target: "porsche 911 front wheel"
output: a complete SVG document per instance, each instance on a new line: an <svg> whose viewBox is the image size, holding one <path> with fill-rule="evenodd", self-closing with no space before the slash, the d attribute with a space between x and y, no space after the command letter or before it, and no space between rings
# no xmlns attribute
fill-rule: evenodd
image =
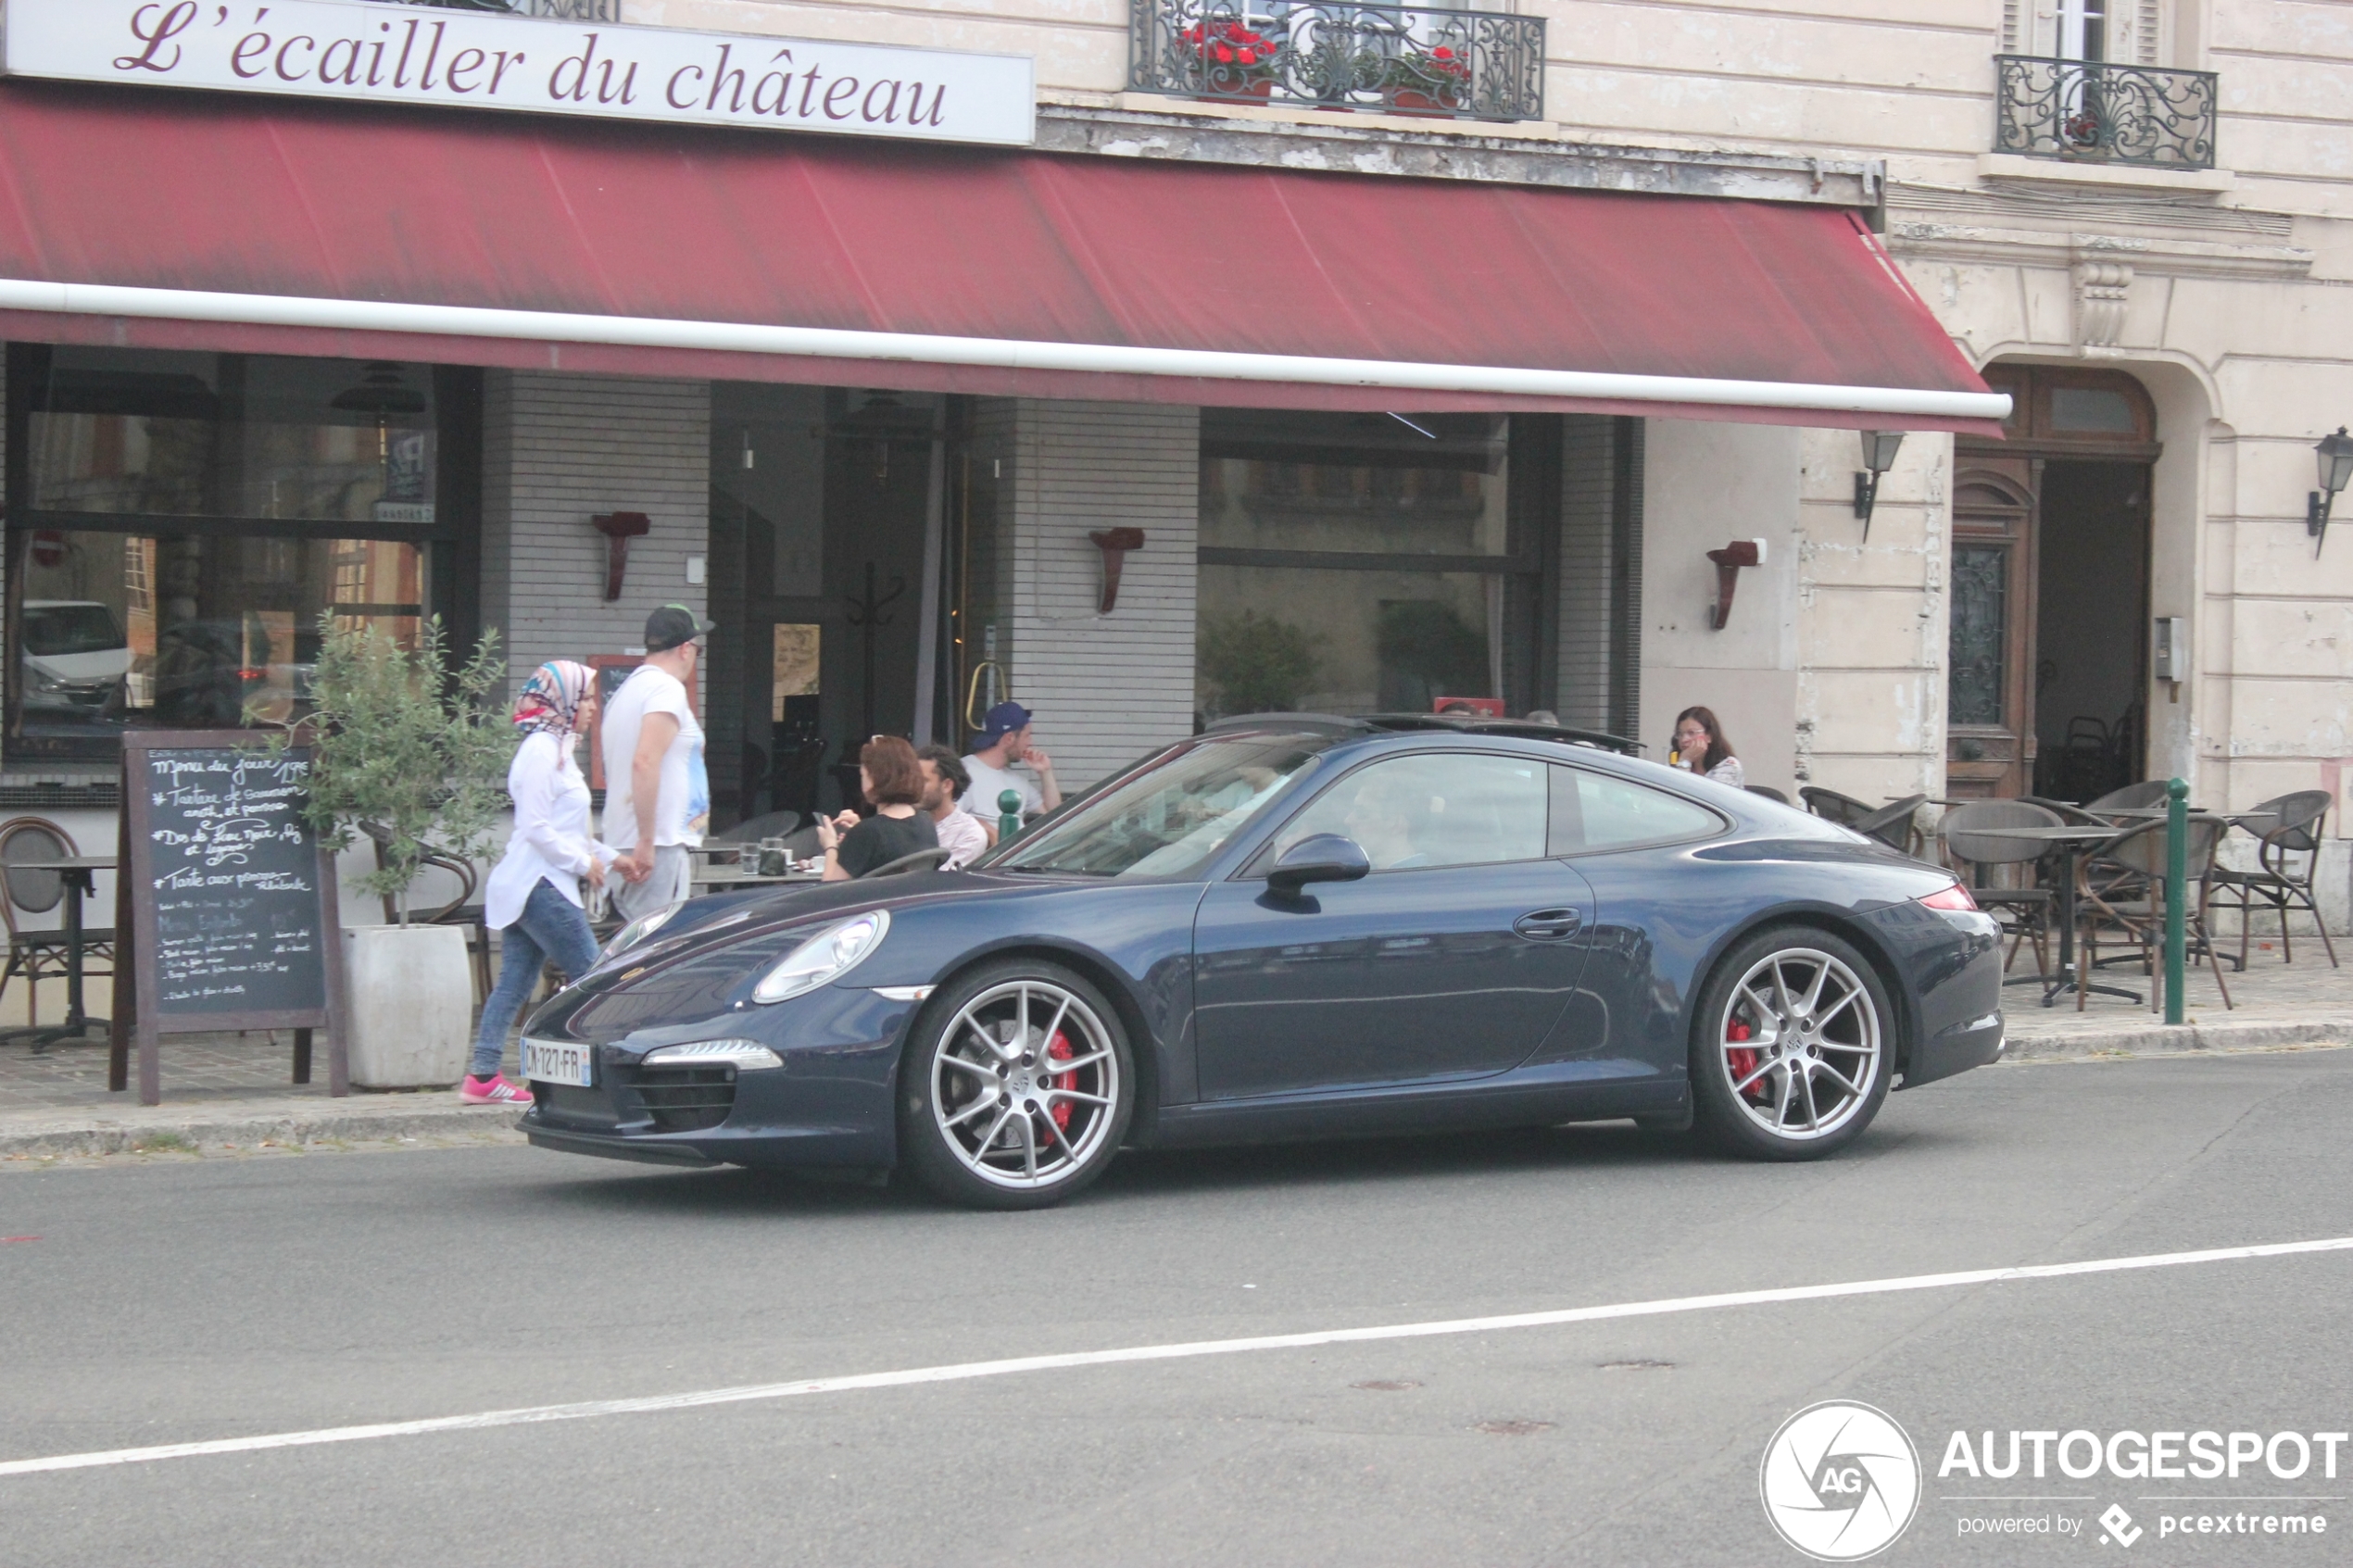
<svg viewBox="0 0 2353 1568"><path fill-rule="evenodd" d="M935 1193L956 1203L996 1209L1028 1209L1056 1203L1094 1181L1120 1146L1132 1110L1134 1077L1130 1049L1116 1012L1094 985L1059 964L1016 960L987 966L939 988L917 1021L901 1073L900 1144L909 1167Z"/></svg>

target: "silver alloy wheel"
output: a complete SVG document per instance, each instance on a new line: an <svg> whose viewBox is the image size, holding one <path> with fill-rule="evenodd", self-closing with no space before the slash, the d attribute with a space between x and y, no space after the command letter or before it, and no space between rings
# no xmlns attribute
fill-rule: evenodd
<svg viewBox="0 0 2353 1568"><path fill-rule="evenodd" d="M1831 1135L1860 1113L1869 1101L1882 1065L1882 1022L1869 989L1846 961L1816 947L1792 947L1772 952L1754 965L1733 988L1718 1031L1718 1063L1743 1116L1778 1138L1806 1142Z"/></svg>
<svg viewBox="0 0 2353 1568"><path fill-rule="evenodd" d="M991 1185L1016 1190L1051 1186L1085 1166L1102 1150L1119 1097L1118 1060L1101 1020L1085 998L1048 980L1022 980L993 986L970 999L949 1024L933 1060L932 1110L944 1142L966 1169Z"/></svg>

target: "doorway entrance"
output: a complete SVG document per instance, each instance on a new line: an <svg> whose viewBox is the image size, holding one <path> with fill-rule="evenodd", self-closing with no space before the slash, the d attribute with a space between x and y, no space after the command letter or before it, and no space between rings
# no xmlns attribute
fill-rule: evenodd
<svg viewBox="0 0 2353 1568"><path fill-rule="evenodd" d="M710 612L722 628L711 654L710 748L716 826L776 811L836 810L855 797L855 756L870 734L910 734L917 705L925 533L932 502L933 449L942 406L938 395L781 384L717 383L711 392Z"/></svg>
<svg viewBox="0 0 2353 1568"><path fill-rule="evenodd" d="M2033 795L2085 801L2142 777L2145 767L2151 468L2158 453L2153 404L2137 381L2119 372L1995 364L1984 372L1989 386L2010 393L2015 404L2005 444L1957 444L1948 667L1947 791L1955 798Z"/></svg>

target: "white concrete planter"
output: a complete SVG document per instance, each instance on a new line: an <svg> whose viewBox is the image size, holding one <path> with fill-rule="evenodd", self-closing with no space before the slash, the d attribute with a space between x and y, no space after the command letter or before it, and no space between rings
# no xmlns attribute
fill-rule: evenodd
<svg viewBox="0 0 2353 1568"><path fill-rule="evenodd" d="M409 925L344 929L349 1073L354 1086L377 1090L449 1086L463 1078L471 1045L473 984L464 929L453 926Z"/></svg>

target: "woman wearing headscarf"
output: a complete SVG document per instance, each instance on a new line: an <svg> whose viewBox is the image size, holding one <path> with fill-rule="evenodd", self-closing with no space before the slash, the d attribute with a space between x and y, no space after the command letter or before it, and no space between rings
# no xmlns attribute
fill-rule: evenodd
<svg viewBox="0 0 2353 1568"><path fill-rule="evenodd" d="M460 1098L469 1103L530 1104L530 1091L505 1079L499 1070L508 1031L534 989L545 964L551 960L568 980L577 980L595 961L599 952L583 907L581 883L600 887L617 853L589 834L590 791L574 757L575 744L595 718L597 696L594 671L574 660L552 660L541 666L524 684L512 718L523 734L507 781L515 813L513 834L485 888L485 924L503 935L500 979L486 1002Z"/></svg>

